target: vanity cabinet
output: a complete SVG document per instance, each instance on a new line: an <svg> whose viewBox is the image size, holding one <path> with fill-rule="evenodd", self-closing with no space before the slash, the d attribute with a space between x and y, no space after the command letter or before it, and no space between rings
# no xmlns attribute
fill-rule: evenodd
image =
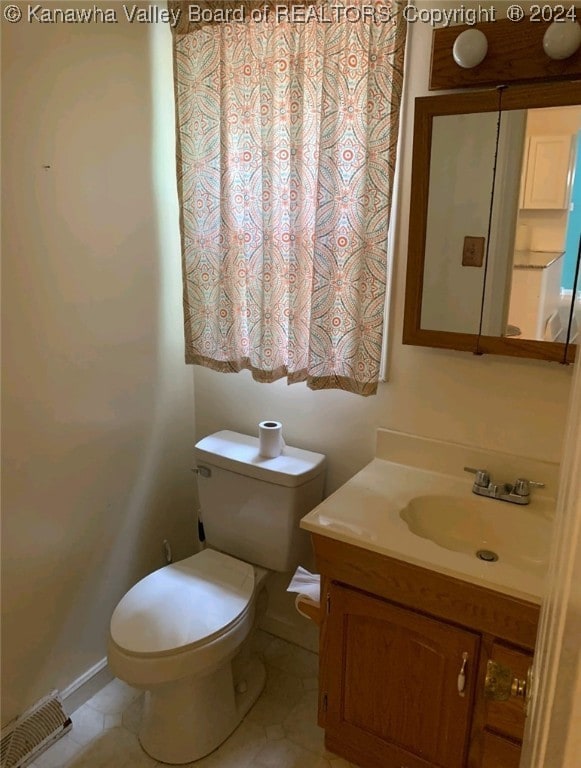
<svg viewBox="0 0 581 768"><path fill-rule="evenodd" d="M525 678L532 656L539 611L537 605L330 538L312 534L317 565L322 577L322 615L320 641L319 723L325 730L326 748L365 768L518 768L525 717L522 700L492 701L484 695L488 660L509 666L516 677Z"/></svg>
<svg viewBox="0 0 581 768"><path fill-rule="evenodd" d="M567 364L574 361L576 344L565 344L566 333L559 335L553 318L545 337L545 324L553 309L542 312L540 329L528 336L509 326L521 326L522 317L516 321L507 317L513 282L526 282L526 293L533 289L528 278L512 269L517 222L540 225L539 210L553 227L567 218L570 200L570 172L572 135L531 135L525 150L526 126L532 112L536 113L534 130L544 130L537 118L545 115L551 132L560 130L554 110L579 106L580 82L559 82L423 97L415 99L406 290L403 329L403 344L469 351L475 355L494 354L535 358ZM485 268L476 266L466 257L473 237L485 238ZM474 193L457 194L458 190L469 189L476 167L480 169ZM489 159L485 170L481 163L486 155ZM488 189L488 202L480 193Z"/></svg>
<svg viewBox="0 0 581 768"><path fill-rule="evenodd" d="M523 699L511 698L505 701L498 701L482 698L481 706L484 722L483 728L475 734L475 740L480 739L481 758L477 764L481 768L519 768L521 745L524 734L525 720L525 705ZM514 675L520 679L526 679L528 671L532 664L532 653L516 649L495 641L489 653L483 654L486 660L490 659L511 669Z"/></svg>
<svg viewBox="0 0 581 768"><path fill-rule="evenodd" d="M479 644L477 635L399 607L389 602L332 582L329 587L328 641L325 650L326 662L335 672L327 677L325 729L328 742L346 742L372 754L378 765L417 768L435 765L454 768L465 763ZM461 668L464 672L458 692L458 678Z"/></svg>

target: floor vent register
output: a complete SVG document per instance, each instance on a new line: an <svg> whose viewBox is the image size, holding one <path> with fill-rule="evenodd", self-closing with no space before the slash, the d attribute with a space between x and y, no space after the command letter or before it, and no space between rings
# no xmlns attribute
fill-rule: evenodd
<svg viewBox="0 0 581 768"><path fill-rule="evenodd" d="M42 699L13 722L2 731L0 742L0 768L23 768L35 759L40 754L72 728L72 721L66 713L56 690Z"/></svg>

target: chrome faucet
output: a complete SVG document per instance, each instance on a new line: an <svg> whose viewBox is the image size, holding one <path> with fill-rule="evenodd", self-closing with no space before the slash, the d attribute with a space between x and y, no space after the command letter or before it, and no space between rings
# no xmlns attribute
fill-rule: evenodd
<svg viewBox="0 0 581 768"><path fill-rule="evenodd" d="M518 478L514 484L507 483L499 484L493 483L487 470L464 467L465 471L475 474L475 480L472 488L472 492L479 495L516 504L525 505L530 502L530 494L532 486L541 488L545 487L545 483L533 481L523 478Z"/></svg>

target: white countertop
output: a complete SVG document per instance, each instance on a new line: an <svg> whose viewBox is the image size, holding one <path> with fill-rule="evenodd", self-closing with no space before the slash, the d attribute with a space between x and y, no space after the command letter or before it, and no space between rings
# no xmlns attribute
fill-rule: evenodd
<svg viewBox="0 0 581 768"><path fill-rule="evenodd" d="M490 563L479 560L475 555L450 550L411 532L399 513L411 499L422 495L439 494L478 499L471 493L472 479L454 476L376 458L345 484L302 519L300 528L344 542L500 592L539 604L544 594L544 575L542 566L534 569L520 568L502 561L502 552L498 561ZM502 505L503 514L510 517L511 509L525 510L531 517L531 526L541 525L546 527L554 510L554 499L533 491L532 501L526 507L491 499L482 500L487 504ZM549 545L547 540L547 563Z"/></svg>

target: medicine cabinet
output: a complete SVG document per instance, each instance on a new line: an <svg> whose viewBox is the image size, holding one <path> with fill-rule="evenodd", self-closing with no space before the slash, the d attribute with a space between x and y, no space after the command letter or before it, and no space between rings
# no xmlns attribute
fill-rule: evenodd
<svg viewBox="0 0 581 768"><path fill-rule="evenodd" d="M579 253L581 233L581 163L577 147L581 145L581 81L545 85L510 86L479 91L417 98L415 108L409 241L403 342L407 344L533 358L566 363L574 360L581 316L579 297Z"/></svg>

